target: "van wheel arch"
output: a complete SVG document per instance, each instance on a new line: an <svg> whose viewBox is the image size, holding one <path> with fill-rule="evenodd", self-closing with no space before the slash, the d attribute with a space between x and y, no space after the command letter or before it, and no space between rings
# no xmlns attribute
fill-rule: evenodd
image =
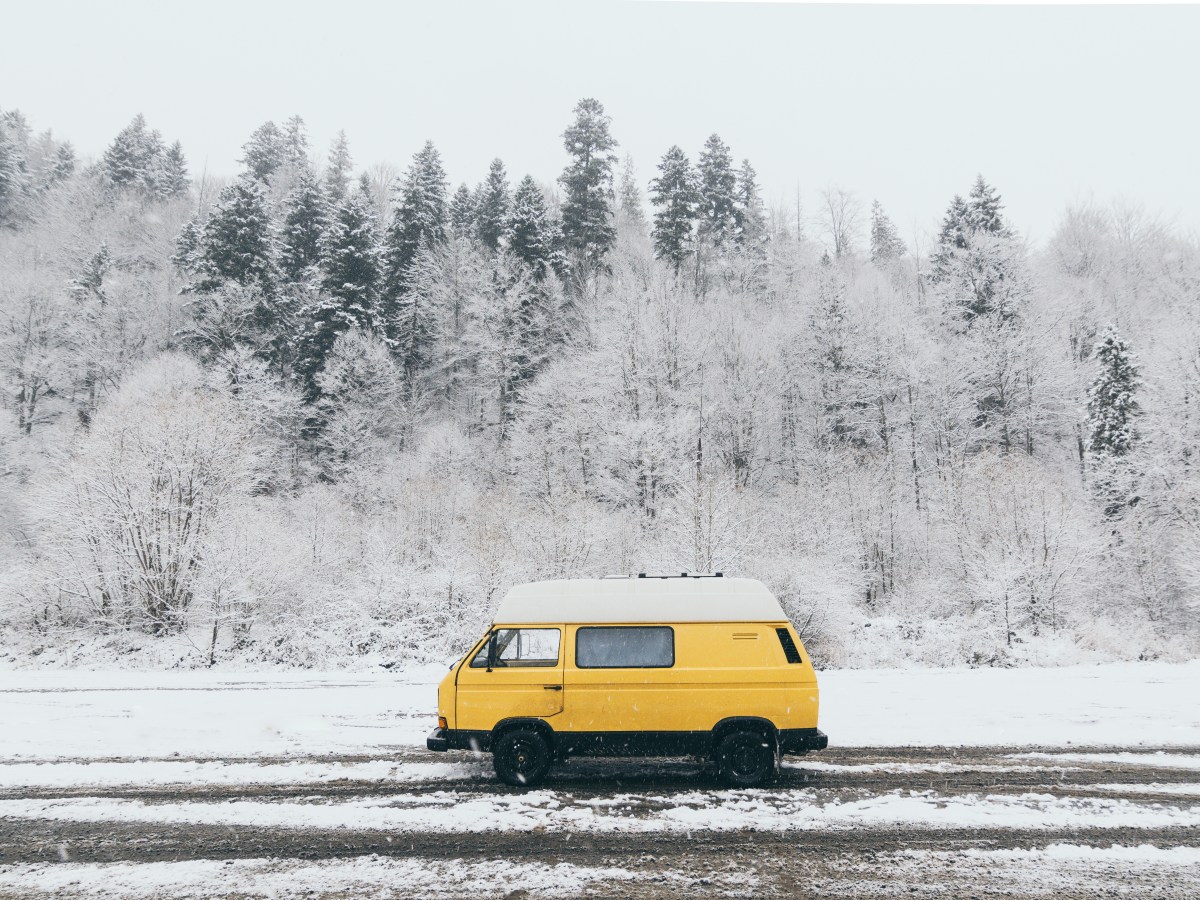
<svg viewBox="0 0 1200 900"><path fill-rule="evenodd" d="M753 731L761 733L778 748L778 729L771 721L763 717L747 716L726 717L713 726L711 734L711 752L715 753L722 739L727 735L736 731Z"/></svg>
<svg viewBox="0 0 1200 900"><path fill-rule="evenodd" d="M538 731L546 741L552 751L556 750L556 743L554 729L545 720L534 717L515 717L500 720L491 731L490 746L494 746L498 738L504 733L515 728L526 728Z"/></svg>

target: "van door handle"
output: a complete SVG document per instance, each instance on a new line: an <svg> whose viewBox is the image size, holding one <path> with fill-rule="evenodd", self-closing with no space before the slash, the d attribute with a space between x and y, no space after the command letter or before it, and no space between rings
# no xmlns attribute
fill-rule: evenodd
<svg viewBox="0 0 1200 900"><path fill-rule="evenodd" d="M560 691L564 688L560 685L548 685L544 686L544 690Z"/></svg>

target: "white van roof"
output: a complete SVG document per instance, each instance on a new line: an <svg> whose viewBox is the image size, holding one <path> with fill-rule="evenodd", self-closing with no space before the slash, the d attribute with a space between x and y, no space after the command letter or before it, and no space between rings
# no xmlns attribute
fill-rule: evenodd
<svg viewBox="0 0 1200 900"><path fill-rule="evenodd" d="M716 577L647 577L579 579L534 582L515 586L503 598L493 620L497 624L664 623L705 622L786 622L787 618L778 601L761 582L753 579Z"/></svg>

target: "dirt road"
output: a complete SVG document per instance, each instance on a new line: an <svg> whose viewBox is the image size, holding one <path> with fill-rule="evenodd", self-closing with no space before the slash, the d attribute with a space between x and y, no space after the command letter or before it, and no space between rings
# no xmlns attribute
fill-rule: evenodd
<svg viewBox="0 0 1200 900"><path fill-rule="evenodd" d="M412 750L401 753L406 762L432 764L430 778L354 779L355 768L379 757L322 757L317 764L347 770L349 777L297 784L36 784L0 790L0 897L122 895L120 880L148 864L220 861L229 877L190 886L185 878L158 890L134 879L125 888L142 896L260 896L263 875L366 860L379 871L347 885L335 879L283 881L316 896L534 896L544 894L637 897L680 896L826 897L913 896L1196 897L1200 892L1200 750L1124 751L1090 748L1031 755L1025 749L842 749L788 762L776 784L756 791L729 791L691 760L639 763L574 759L557 769L539 791L522 793L492 781L485 761L440 771L446 757ZM408 861L440 875L417 886L387 866ZM54 876L73 865L81 877L65 886Z"/></svg>

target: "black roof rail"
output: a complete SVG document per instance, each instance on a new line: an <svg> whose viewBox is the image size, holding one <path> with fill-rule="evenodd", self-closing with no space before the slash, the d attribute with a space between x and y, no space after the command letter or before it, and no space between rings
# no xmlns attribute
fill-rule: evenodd
<svg viewBox="0 0 1200 900"><path fill-rule="evenodd" d="M624 578L651 579L694 578L723 578L724 574L721 570L713 573L694 573L682 572L676 575L672 574L656 575L643 572L627 575L612 575L602 576L606 579L620 579Z"/></svg>

